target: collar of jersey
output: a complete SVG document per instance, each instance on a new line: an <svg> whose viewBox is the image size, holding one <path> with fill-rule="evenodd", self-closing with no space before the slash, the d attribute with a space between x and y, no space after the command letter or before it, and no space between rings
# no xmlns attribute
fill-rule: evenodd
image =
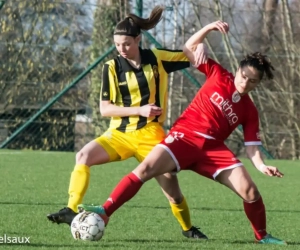
<svg viewBox="0 0 300 250"><path fill-rule="evenodd" d="M134 69L129 63L126 59L121 56L119 56L120 63L123 71L125 72L129 72L134 70ZM149 59L146 53L146 50L144 50L140 48L139 49L141 57L141 63L142 67L144 65L150 64L150 60L147 59Z"/></svg>

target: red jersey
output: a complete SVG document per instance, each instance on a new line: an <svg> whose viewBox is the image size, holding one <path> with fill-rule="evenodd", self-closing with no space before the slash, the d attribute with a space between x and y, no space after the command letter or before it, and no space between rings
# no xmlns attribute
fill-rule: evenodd
<svg viewBox="0 0 300 250"><path fill-rule="evenodd" d="M208 59L208 63L199 65L198 70L206 75L206 81L182 115L178 118L173 127L175 129L179 127L187 129L192 133L196 133L208 138L220 140L224 141L234 130L238 125L242 125L244 135L245 145L260 145L261 143L259 136L259 121L258 112L254 104L248 95L240 96L235 87L234 82L234 76L220 65L211 59Z"/></svg>

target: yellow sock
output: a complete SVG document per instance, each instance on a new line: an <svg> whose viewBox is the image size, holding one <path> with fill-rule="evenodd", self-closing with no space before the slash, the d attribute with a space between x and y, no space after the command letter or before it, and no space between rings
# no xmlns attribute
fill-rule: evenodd
<svg viewBox="0 0 300 250"><path fill-rule="evenodd" d="M183 200L180 204L176 204L170 203L170 204L173 214L176 218L184 231L185 231L189 230L192 226L191 222L189 209L186 201L184 197L183 196Z"/></svg>
<svg viewBox="0 0 300 250"><path fill-rule="evenodd" d="M69 187L69 196L68 207L71 208L74 212L78 212L77 205L81 203L85 194L89 184L90 174L90 168L87 166L83 164L76 164L73 171L71 175Z"/></svg>

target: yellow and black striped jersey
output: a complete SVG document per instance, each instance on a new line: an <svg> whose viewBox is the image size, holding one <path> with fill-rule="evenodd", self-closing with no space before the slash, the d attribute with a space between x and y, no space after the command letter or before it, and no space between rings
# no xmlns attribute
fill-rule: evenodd
<svg viewBox="0 0 300 250"><path fill-rule="evenodd" d="M159 116L155 117L130 116L124 117L111 117L110 128L115 128L120 131L124 132L137 130L143 127L150 122L158 122L162 124L165 121L167 108L168 88L168 74L175 71L189 67L190 63L182 51L178 50L156 49L140 49L141 57L141 68L137 69L131 66L126 59L121 56L119 56L105 63L103 67L103 79L101 91L101 100L111 101L114 104L121 107L135 107L153 103L163 109L163 113Z"/></svg>

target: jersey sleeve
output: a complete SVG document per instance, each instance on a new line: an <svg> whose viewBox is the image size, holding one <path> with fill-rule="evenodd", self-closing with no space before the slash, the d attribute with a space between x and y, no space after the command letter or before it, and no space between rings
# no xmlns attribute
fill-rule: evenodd
<svg viewBox="0 0 300 250"><path fill-rule="evenodd" d="M114 103L116 102L116 80L114 66L111 64L105 63L102 70L102 84L100 96L100 100L103 101L110 101Z"/></svg>
<svg viewBox="0 0 300 250"><path fill-rule="evenodd" d="M176 50L158 49L152 49L152 50L155 55L161 62L166 72L169 73L179 70L181 70L190 67L190 63L188 59L185 55L182 50Z"/></svg>
<svg viewBox="0 0 300 250"><path fill-rule="evenodd" d="M229 72L225 69L219 64L210 58L209 57L206 64L200 64L197 68L199 71L206 75L207 78L218 73L224 73L224 72L228 73Z"/></svg>
<svg viewBox="0 0 300 250"><path fill-rule="evenodd" d="M246 121L241 125L243 126L244 140L245 146L256 145L260 145L262 144L260 139L259 124L259 117L258 112L255 106L253 104L252 108L249 108L248 111L249 111L248 114Z"/></svg>

